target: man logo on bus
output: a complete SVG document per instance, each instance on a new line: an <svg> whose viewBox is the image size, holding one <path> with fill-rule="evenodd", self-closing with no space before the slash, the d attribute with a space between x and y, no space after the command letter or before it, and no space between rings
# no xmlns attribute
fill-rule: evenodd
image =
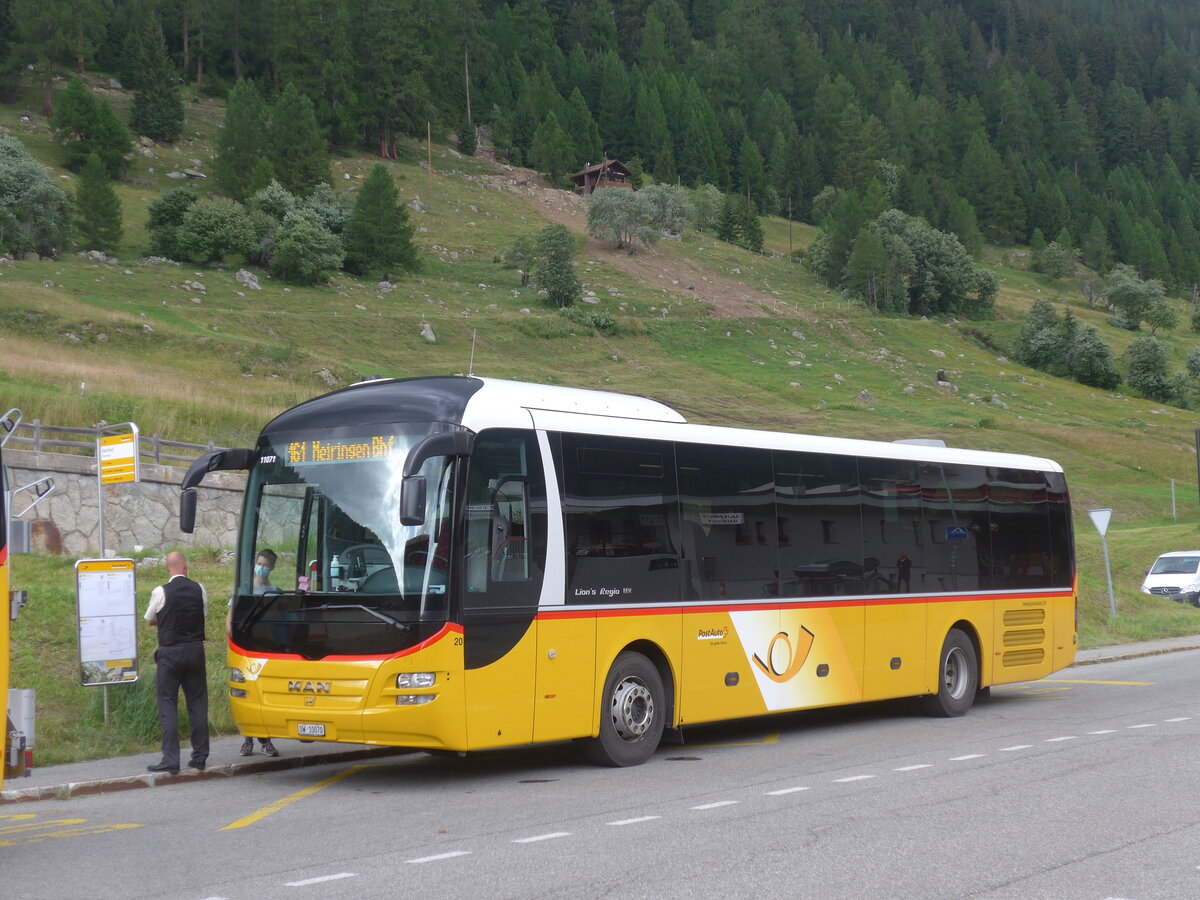
<svg viewBox="0 0 1200 900"><path fill-rule="evenodd" d="M329 694L331 691L331 682L327 681L296 681L288 680L288 691L295 693Z"/></svg>
<svg viewBox="0 0 1200 900"><path fill-rule="evenodd" d="M797 642L797 646L793 649L788 632L778 632L770 641L767 651L767 662L763 661L757 653L753 657L753 661L768 678L777 683L784 683L791 680L801 669L811 650L815 634L802 626ZM778 661L783 665L777 665L776 654L776 644L783 641L783 647L780 652L781 657L786 650L786 658Z"/></svg>

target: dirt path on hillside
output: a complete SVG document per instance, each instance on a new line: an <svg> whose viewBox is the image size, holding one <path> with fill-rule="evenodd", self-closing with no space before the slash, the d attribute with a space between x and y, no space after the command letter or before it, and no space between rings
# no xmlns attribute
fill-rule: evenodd
<svg viewBox="0 0 1200 900"><path fill-rule="evenodd" d="M766 317L777 303L774 297L720 273L692 259L675 259L655 248L638 244L635 252L615 249L612 244L587 236L584 252L648 285L660 288L670 296L704 303L710 306L716 318ZM487 178L493 187L526 196L539 215L576 233L586 236L587 202L585 198L567 191L551 188L539 174L532 170L497 164L497 173Z"/></svg>

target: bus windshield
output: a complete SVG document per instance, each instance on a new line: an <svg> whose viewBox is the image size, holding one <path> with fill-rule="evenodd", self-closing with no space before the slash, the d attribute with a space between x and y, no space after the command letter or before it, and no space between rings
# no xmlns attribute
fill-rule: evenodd
<svg viewBox="0 0 1200 900"><path fill-rule="evenodd" d="M445 456L427 459L421 470L427 483L424 524L404 527L399 519L403 464L413 446L438 428L427 425L327 429L317 432L263 436L250 472L231 627L234 642L249 651L293 653L314 659L331 655L392 653L418 642L447 620L453 466Z"/></svg>

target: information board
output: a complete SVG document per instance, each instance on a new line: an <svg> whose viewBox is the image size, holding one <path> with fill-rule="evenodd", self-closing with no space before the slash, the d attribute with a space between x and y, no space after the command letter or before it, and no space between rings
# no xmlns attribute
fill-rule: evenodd
<svg viewBox="0 0 1200 900"><path fill-rule="evenodd" d="M97 457L99 461L99 471L101 484L114 484L140 481L137 427L130 422L125 425L113 427L131 427L132 431L128 433L100 436L98 440Z"/></svg>
<svg viewBox="0 0 1200 900"><path fill-rule="evenodd" d="M137 680L137 625L135 565L133 559L80 559L76 564L76 579L78 634L81 684L85 686L132 682Z"/></svg>

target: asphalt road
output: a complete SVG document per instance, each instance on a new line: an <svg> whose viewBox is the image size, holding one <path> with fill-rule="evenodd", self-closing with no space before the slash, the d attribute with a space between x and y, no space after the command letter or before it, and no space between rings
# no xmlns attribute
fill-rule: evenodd
<svg viewBox="0 0 1200 900"><path fill-rule="evenodd" d="M1044 682L1000 688L963 719L925 719L912 703L891 703L690 730L686 745L667 745L644 767L602 770L584 763L572 745L446 759L409 755L127 792L0 806L0 892L6 898L211 898L581 897L1066 898L1144 900L1200 897L1200 706L1197 689L1200 650L1074 668Z"/></svg>

